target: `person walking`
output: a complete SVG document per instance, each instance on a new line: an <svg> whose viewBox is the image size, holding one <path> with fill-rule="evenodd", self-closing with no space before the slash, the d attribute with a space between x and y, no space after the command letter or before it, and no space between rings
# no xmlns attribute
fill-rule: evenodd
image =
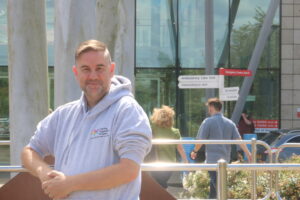
<svg viewBox="0 0 300 200"><path fill-rule="evenodd" d="M173 128L175 111L169 106L164 105L160 108L155 108L152 115L150 119L154 139L180 139L181 137L179 129ZM176 149L181 157L183 162L188 163L188 162L183 146L180 144L176 145L156 145L152 147L156 158L156 161L161 162L176 162ZM173 173L170 171L163 171L161 172L151 172L151 176L163 187L166 188L168 187L167 183Z"/></svg>
<svg viewBox="0 0 300 200"><path fill-rule="evenodd" d="M196 139L199 140L242 140L236 126L233 121L223 116L222 111L221 113L222 107L222 102L217 98L210 98L207 103L208 111L210 117L206 118L202 123L199 129ZM229 163L230 161L231 145L223 144L209 144L205 146L206 148L205 152L206 156L206 163L217 163L219 159L223 159ZM210 189L209 198L216 198L217 194L217 175L216 171L209 171L210 181ZM201 148L202 144L196 144L191 154L191 158L194 159L196 158L197 151ZM244 151L249 161L251 161L251 154L245 144L239 144Z"/></svg>

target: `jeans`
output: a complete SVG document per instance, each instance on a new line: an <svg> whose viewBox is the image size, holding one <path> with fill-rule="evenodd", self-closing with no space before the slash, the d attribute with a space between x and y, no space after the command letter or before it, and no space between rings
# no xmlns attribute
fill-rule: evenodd
<svg viewBox="0 0 300 200"><path fill-rule="evenodd" d="M208 171L210 178L210 190L209 199L216 199L217 195L217 172L215 171Z"/></svg>

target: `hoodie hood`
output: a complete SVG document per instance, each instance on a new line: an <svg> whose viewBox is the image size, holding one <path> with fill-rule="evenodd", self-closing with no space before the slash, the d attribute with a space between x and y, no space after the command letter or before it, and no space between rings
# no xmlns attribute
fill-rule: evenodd
<svg viewBox="0 0 300 200"><path fill-rule="evenodd" d="M109 92L89 111L91 111L91 115L97 114L101 112L107 108L112 104L117 101L121 98L125 96L128 96L133 97L132 90L131 81L127 78L122 76L116 75L111 79L111 84ZM84 110L87 110L87 105L86 100L83 93L80 100L81 102L81 106L83 106Z"/></svg>

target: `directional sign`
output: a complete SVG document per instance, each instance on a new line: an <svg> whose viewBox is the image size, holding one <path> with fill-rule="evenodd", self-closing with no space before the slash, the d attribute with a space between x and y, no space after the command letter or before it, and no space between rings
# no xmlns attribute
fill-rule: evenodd
<svg viewBox="0 0 300 200"><path fill-rule="evenodd" d="M238 94L239 90L239 87L228 87L226 88L220 88L220 93L223 94Z"/></svg>
<svg viewBox="0 0 300 200"><path fill-rule="evenodd" d="M211 82L217 82L219 79L219 75L183 75L178 77L179 82L204 82L202 81L206 82L208 81Z"/></svg>
<svg viewBox="0 0 300 200"><path fill-rule="evenodd" d="M220 94L220 100L223 101L234 101L238 100L239 95L237 94L227 94L223 95L225 94Z"/></svg>
<svg viewBox="0 0 300 200"><path fill-rule="evenodd" d="M178 81L179 79L179 83L178 87L183 89L186 88L219 88L219 75L182 75L184 76L179 76Z"/></svg>
<svg viewBox="0 0 300 200"><path fill-rule="evenodd" d="M178 87L182 89L186 89L191 88L189 89L204 88L219 88L219 83L217 82L179 82Z"/></svg>
<svg viewBox="0 0 300 200"><path fill-rule="evenodd" d="M221 68L219 69L219 73L220 75L231 76L252 76L252 72L251 70L247 70L233 69L229 69Z"/></svg>

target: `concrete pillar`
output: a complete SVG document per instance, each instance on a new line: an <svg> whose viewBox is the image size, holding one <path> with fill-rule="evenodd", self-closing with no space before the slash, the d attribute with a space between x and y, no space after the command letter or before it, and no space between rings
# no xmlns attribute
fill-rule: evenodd
<svg viewBox="0 0 300 200"><path fill-rule="evenodd" d="M54 74L55 86L55 107L77 99L81 96L81 91L75 79L72 71L72 67L75 63L74 53L77 46L82 42L89 39L95 39L96 17L95 10L96 0L83 1L81 0L55 0L55 25L54 48L54 66L55 70Z"/></svg>
<svg viewBox="0 0 300 200"><path fill-rule="evenodd" d="M10 126L11 152L11 164L14 165L20 164L20 153L23 147L29 142L29 138L33 135L38 122L47 115L49 106L48 101L48 91L47 80L48 76L46 38L45 13L45 1L8 0L7 2L8 8L8 44L9 56L8 60L9 76L9 98Z"/></svg>
<svg viewBox="0 0 300 200"><path fill-rule="evenodd" d="M112 55L112 59L116 62L116 74L123 75L130 79L134 85L134 78L135 56L135 1L104 0L97 0L96 14L97 16L97 38L107 44Z"/></svg>
<svg viewBox="0 0 300 200"><path fill-rule="evenodd" d="M296 128L300 126L300 118L297 113L297 110L300 109L300 0L282 0L281 3L282 8L281 17L282 26L281 37L281 112L281 128Z"/></svg>

